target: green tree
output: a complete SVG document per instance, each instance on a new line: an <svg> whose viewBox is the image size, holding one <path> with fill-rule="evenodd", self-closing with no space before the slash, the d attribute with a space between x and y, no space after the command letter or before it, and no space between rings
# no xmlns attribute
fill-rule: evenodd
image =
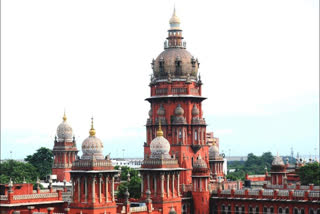
<svg viewBox="0 0 320 214"><path fill-rule="evenodd" d="M140 198L141 192L140 194L141 183L141 179L139 176L139 172L136 170L126 166L120 167L121 166L116 166L115 169L121 169L120 179L122 181L118 188L118 192L117 196L120 198L123 198L127 187L129 192L131 198ZM130 181L128 181L128 174L130 174Z"/></svg>
<svg viewBox="0 0 320 214"><path fill-rule="evenodd" d="M36 182L36 180L39 175L36 168L32 165L28 163L24 163L17 161L13 160L10 160L0 163L0 183L4 184L9 182L10 178L12 179L14 183L22 183L24 179L28 182Z"/></svg>
<svg viewBox="0 0 320 214"><path fill-rule="evenodd" d="M43 147L42 147L36 151L33 155L28 155L24 160L31 164L36 168L41 179L45 179L47 175L50 175L52 171L53 157L52 149L51 151L50 149Z"/></svg>
<svg viewBox="0 0 320 214"><path fill-rule="evenodd" d="M307 185L312 183L312 184L316 185L320 185L320 167L319 163L315 162L311 163L308 163L304 166L300 167L298 172L301 182L302 185Z"/></svg>

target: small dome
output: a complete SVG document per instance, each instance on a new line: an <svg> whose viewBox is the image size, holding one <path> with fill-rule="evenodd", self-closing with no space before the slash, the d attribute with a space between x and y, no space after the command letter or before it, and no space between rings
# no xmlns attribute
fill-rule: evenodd
<svg viewBox="0 0 320 214"><path fill-rule="evenodd" d="M207 169L208 167L206 163L202 158L200 154L195 162L194 161L193 168L196 169Z"/></svg>
<svg viewBox="0 0 320 214"><path fill-rule="evenodd" d="M199 115L199 110L196 105L197 104L194 104L192 110L192 116L196 116Z"/></svg>
<svg viewBox="0 0 320 214"><path fill-rule="evenodd" d="M212 160L217 159L219 156L219 150L218 146L214 143L209 149L209 159Z"/></svg>
<svg viewBox="0 0 320 214"><path fill-rule="evenodd" d="M104 159L103 152L103 144L101 140L95 136L95 130L93 127L93 118L92 121L92 125L90 131L89 130L90 136L83 141L82 146L82 154L83 152L81 159Z"/></svg>
<svg viewBox="0 0 320 214"><path fill-rule="evenodd" d="M169 152L170 150L170 145L169 141L165 138L163 137L163 133L161 129L161 125L159 125L159 129L157 132L157 137L152 140L150 146L151 156L149 157L154 158L170 158Z"/></svg>
<svg viewBox="0 0 320 214"><path fill-rule="evenodd" d="M157 111L157 115L160 116L164 116L165 114L165 110L162 104L160 104L160 106L158 110Z"/></svg>
<svg viewBox="0 0 320 214"><path fill-rule="evenodd" d="M67 118L65 114L64 113L62 124L61 122L57 128L57 132L58 142L62 142L67 141L72 142L73 138L73 132L72 128L67 122Z"/></svg>
<svg viewBox="0 0 320 214"><path fill-rule="evenodd" d="M178 116L182 116L184 113L184 111L180 104L179 103L175 110L175 115Z"/></svg>
<svg viewBox="0 0 320 214"><path fill-rule="evenodd" d="M284 166L285 165L282 159L282 158L277 155L277 157L276 155L272 162L272 166Z"/></svg>

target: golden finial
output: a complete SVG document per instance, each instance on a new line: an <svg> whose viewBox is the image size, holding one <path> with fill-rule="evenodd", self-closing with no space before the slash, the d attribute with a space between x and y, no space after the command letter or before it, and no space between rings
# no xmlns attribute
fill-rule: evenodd
<svg viewBox="0 0 320 214"><path fill-rule="evenodd" d="M93 116L91 119L91 128L89 132L90 134L90 136L95 136L96 132L93 125Z"/></svg>
<svg viewBox="0 0 320 214"><path fill-rule="evenodd" d="M161 128L161 120L159 117L159 128L157 132L157 137L162 136L163 136L163 132Z"/></svg>
<svg viewBox="0 0 320 214"><path fill-rule="evenodd" d="M66 114L64 109L64 112L63 121L66 121L67 119Z"/></svg>

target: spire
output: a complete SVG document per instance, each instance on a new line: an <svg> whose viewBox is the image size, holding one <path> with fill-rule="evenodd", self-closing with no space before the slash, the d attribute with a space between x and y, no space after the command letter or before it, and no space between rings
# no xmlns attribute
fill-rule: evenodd
<svg viewBox="0 0 320 214"><path fill-rule="evenodd" d="M66 121L67 119L65 111L65 108L64 111L63 121Z"/></svg>
<svg viewBox="0 0 320 214"><path fill-rule="evenodd" d="M161 120L159 117L159 128L157 132L157 137L163 136L163 132L161 128Z"/></svg>
<svg viewBox="0 0 320 214"><path fill-rule="evenodd" d="M95 136L96 132L93 125L93 116L91 119L91 128L89 132L90 136Z"/></svg>
<svg viewBox="0 0 320 214"><path fill-rule="evenodd" d="M170 19L169 24L170 22L170 26L172 30L179 29L180 29L180 26L179 26L181 22L180 21L179 17L176 15L176 10L174 5L174 7L173 14L171 18Z"/></svg>

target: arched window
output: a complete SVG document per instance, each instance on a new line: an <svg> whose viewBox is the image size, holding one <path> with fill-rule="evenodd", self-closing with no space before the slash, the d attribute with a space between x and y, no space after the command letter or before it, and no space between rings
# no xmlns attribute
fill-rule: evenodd
<svg viewBox="0 0 320 214"><path fill-rule="evenodd" d="M289 210L288 206L285 210L285 213L288 214L289 214Z"/></svg>
<svg viewBox="0 0 320 214"><path fill-rule="evenodd" d="M256 214L259 214L259 208L260 207L256 206L255 211Z"/></svg>
<svg viewBox="0 0 320 214"><path fill-rule="evenodd" d="M249 214L253 214L253 209L250 205L249 210Z"/></svg>
<svg viewBox="0 0 320 214"><path fill-rule="evenodd" d="M221 207L222 213L222 214L226 214L226 211L224 203Z"/></svg>
<svg viewBox="0 0 320 214"><path fill-rule="evenodd" d="M311 207L309 210L309 214L315 214L313 209Z"/></svg>
<svg viewBox="0 0 320 214"><path fill-rule="evenodd" d="M266 214L267 214L268 210L266 206L264 206L263 209L263 213Z"/></svg>
<svg viewBox="0 0 320 214"><path fill-rule="evenodd" d="M194 139L197 140L198 138L198 134L197 130L195 130L194 135Z"/></svg>
<svg viewBox="0 0 320 214"><path fill-rule="evenodd" d="M282 214L283 210L280 206L278 209L278 213L281 214Z"/></svg>
<svg viewBox="0 0 320 214"><path fill-rule="evenodd" d="M305 214L305 212L304 208L301 208L300 210L300 214Z"/></svg>
<svg viewBox="0 0 320 214"><path fill-rule="evenodd" d="M274 212L274 208L272 207L270 207L270 214L273 214Z"/></svg>
<svg viewBox="0 0 320 214"><path fill-rule="evenodd" d="M237 204L235 207L235 214L239 214L239 208Z"/></svg>
<svg viewBox="0 0 320 214"><path fill-rule="evenodd" d="M181 140L182 137L182 131L180 127L179 131L179 135L178 135Z"/></svg>
<svg viewBox="0 0 320 214"><path fill-rule="evenodd" d="M294 208L293 213L294 214L299 214L299 212L297 208Z"/></svg>
<svg viewBox="0 0 320 214"><path fill-rule="evenodd" d="M320 214L320 209L317 209L317 214Z"/></svg>
<svg viewBox="0 0 320 214"><path fill-rule="evenodd" d="M231 205L229 203L228 208L228 214L231 214Z"/></svg>

